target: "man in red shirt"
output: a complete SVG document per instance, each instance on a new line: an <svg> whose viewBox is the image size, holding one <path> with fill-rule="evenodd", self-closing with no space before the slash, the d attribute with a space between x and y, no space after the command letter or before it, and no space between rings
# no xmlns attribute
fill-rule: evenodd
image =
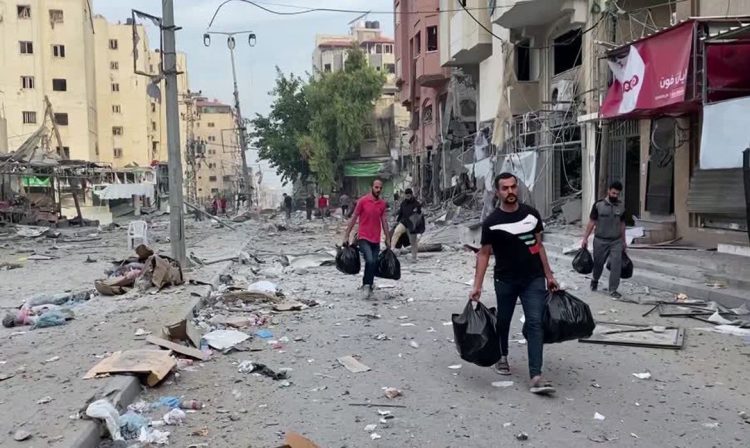
<svg viewBox="0 0 750 448"><path fill-rule="evenodd" d="M385 237L386 246L390 248L390 236L386 216L386 202L380 198L383 186L382 180L377 179L373 182L371 192L358 200L352 217L346 229L344 236L344 244L349 242L351 232L355 224L359 221L358 236L358 246L365 260L365 265L362 290L365 300L372 295L374 278L376 271L381 239L381 229Z"/></svg>

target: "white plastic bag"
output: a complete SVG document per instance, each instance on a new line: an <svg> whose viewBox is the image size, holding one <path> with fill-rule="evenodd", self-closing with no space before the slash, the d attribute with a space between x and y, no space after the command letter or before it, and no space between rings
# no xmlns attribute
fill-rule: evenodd
<svg viewBox="0 0 750 448"><path fill-rule="evenodd" d="M113 440L124 440L121 434L120 429L119 414L115 407L107 400L102 399L94 402L89 405L86 410L86 415L92 418L103 420Z"/></svg>

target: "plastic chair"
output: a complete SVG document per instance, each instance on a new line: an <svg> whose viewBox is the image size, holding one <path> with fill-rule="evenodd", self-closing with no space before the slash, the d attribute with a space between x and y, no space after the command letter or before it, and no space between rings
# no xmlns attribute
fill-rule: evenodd
<svg viewBox="0 0 750 448"><path fill-rule="evenodd" d="M148 224L144 221L133 221L129 223L127 235L128 241L128 249L132 250L136 247L141 244L148 245Z"/></svg>

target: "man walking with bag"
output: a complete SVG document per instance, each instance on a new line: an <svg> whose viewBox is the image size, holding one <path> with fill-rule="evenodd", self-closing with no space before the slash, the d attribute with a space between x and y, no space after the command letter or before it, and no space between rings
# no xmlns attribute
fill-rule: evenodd
<svg viewBox="0 0 750 448"><path fill-rule="evenodd" d="M350 235L355 224L359 221L358 236L358 247L365 260L365 265L362 288L364 299L370 298L373 292L374 279L376 272L381 239L381 228L385 236L386 247L390 247L391 242L386 219L386 203L381 197L383 185L381 180L377 179L372 183L371 192L358 200L352 217L346 229L344 236L344 244L349 243Z"/></svg>
<svg viewBox="0 0 750 448"><path fill-rule="evenodd" d="M583 249L587 248L589 238L594 229L593 257L594 261L593 278L590 285L591 291L597 291L598 283L607 260L610 259L609 292L611 297L617 299L622 297L618 290L621 274L623 255L626 249L626 233L625 212L623 203L618 199L624 187L621 182L615 181L609 187L607 198L598 201L593 205L590 215L590 220L588 224L581 245Z"/></svg>
<svg viewBox="0 0 750 448"><path fill-rule="evenodd" d="M494 183L499 202L498 207L483 223L480 249L477 258L474 286L470 296L472 301L480 301L484 277L489 263L490 255L494 253L496 262L494 276L495 290L497 301L497 332L499 336L502 356L494 368L499 375L511 375L508 359L508 342L511 322L517 300L520 296L525 316L525 326L527 342L530 380L530 392L541 395L554 393L555 389L542 378L544 332L542 322L548 291L556 291L559 287L552 273L542 241L543 222L537 210L518 201L518 180L513 174L503 173L496 177Z"/></svg>
<svg viewBox="0 0 750 448"><path fill-rule="evenodd" d="M413 216L417 215L416 219L421 218L421 210L422 204L413 196L413 192L411 188L407 188L404 192L404 199L400 205L397 217L398 224L394 230L392 240L392 249L395 250L399 240L404 233L407 234L411 248L413 261L417 262L418 246L418 237L416 232L420 230L414 227L415 223L411 221Z"/></svg>

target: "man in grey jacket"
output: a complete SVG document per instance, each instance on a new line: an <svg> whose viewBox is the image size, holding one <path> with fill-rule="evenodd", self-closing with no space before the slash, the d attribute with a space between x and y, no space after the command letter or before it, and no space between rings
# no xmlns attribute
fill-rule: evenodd
<svg viewBox="0 0 750 448"><path fill-rule="evenodd" d="M594 261L593 278L590 285L592 291L596 291L598 287L598 282L607 260L610 259L609 290L610 296L614 298L621 298L621 294L617 291L620 281L622 262L622 256L626 249L625 225L625 212L623 204L619 199L623 186L621 182L617 181L610 184L607 197L598 201L593 205L590 215L590 220L588 224L581 245L582 249L587 247L589 237L594 231L593 255Z"/></svg>

